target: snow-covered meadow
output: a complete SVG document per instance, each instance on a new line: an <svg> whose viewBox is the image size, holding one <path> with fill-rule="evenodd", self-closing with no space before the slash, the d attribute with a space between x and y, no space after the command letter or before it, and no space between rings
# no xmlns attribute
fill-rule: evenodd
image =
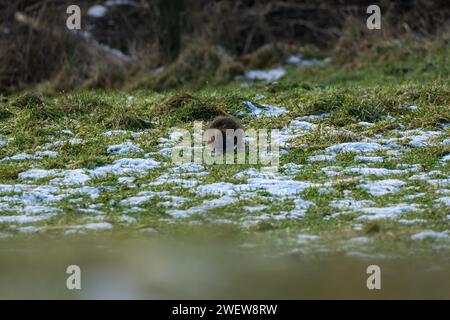
<svg viewBox="0 0 450 320"><path fill-rule="evenodd" d="M126 231L157 234L173 225L201 226L206 225L228 225L245 233L267 229L267 237L276 239L286 252L303 247L348 250L356 245L362 250L369 250L372 243L386 240L384 232L370 233L373 224L382 229L397 228L399 237L406 242L421 242L432 238L431 246L437 250L448 250L450 245L449 224L450 183L448 154L430 160L427 152L449 147L449 135L446 125L434 130L408 129L396 117L388 117L377 123L360 121L344 128L335 126L329 113L292 116L289 107L260 103L266 97L260 93L251 100L244 100L235 114L247 121L246 129L263 121L282 121L279 127L280 165L276 168L258 165L206 165L202 163L174 164L170 155L180 139L175 126L137 130L118 129L88 132L77 119L68 119L69 127L57 127L57 134L46 137L47 142L20 151L13 147L17 138L13 134L0 136L2 170L15 170L15 177L0 181L0 234L2 238L12 238L25 234L60 234L64 236L94 232ZM90 157L82 152L86 145L108 159L87 167L72 164L65 167L58 161L62 157L67 160L72 149L78 150L78 156ZM331 142L314 144L318 134ZM394 129L376 131L381 123ZM331 247L329 243L334 236L336 241Z"/></svg>

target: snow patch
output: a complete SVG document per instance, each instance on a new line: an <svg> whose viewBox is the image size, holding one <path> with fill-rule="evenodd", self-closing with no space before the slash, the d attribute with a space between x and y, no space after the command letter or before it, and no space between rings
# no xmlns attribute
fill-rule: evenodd
<svg viewBox="0 0 450 320"><path fill-rule="evenodd" d="M307 160L309 162L313 162L330 161L336 161L336 156L335 154L327 155L323 154L325 155L317 155L308 157Z"/></svg>
<svg viewBox="0 0 450 320"><path fill-rule="evenodd" d="M377 168L356 167L355 167L351 168L347 168L343 171L346 173L352 173L364 175L387 176L385 175L396 175L406 173L409 171L407 170L397 170L393 169Z"/></svg>
<svg viewBox="0 0 450 320"><path fill-rule="evenodd" d="M256 105L249 101L244 101L244 103L247 107L249 110L251 115L253 115L257 117L277 117L289 111L286 108L282 107L276 107L269 105Z"/></svg>
<svg viewBox="0 0 450 320"><path fill-rule="evenodd" d="M399 216L400 214L410 212L419 211L417 204L396 204L398 205L388 207L384 207L380 208L376 207L362 208L357 211L368 214L370 215L364 215L357 218L359 220L375 220L380 219L395 218Z"/></svg>
<svg viewBox="0 0 450 320"><path fill-rule="evenodd" d="M449 239L448 231L441 232L437 232L432 230L424 230L424 231L417 233L411 236L411 239L414 240L423 240L428 238L435 239Z"/></svg>
<svg viewBox="0 0 450 320"><path fill-rule="evenodd" d="M96 18L101 18L105 16L108 10L105 6L101 5L95 5L93 6L92 6L88 9L87 14L88 16Z"/></svg>
<svg viewBox="0 0 450 320"><path fill-rule="evenodd" d="M383 162L383 157L379 156L364 156L358 155L354 157L355 162L356 161L365 162Z"/></svg>
<svg viewBox="0 0 450 320"><path fill-rule="evenodd" d="M244 77L250 80L260 80L268 82L272 82L277 80L284 76L287 72L282 68L275 68L277 69L265 70L251 70L247 71L244 73Z"/></svg>
<svg viewBox="0 0 450 320"><path fill-rule="evenodd" d="M374 196L382 196L391 193L395 193L399 191L399 187L400 187L406 184L405 182L397 179L385 179L387 180L372 181L368 181L360 185L363 189L367 190L367 192Z"/></svg>
<svg viewBox="0 0 450 320"><path fill-rule="evenodd" d="M111 145L107 147L107 152L112 155L127 155L131 153L140 153L144 152L140 147L128 141L122 144Z"/></svg>
<svg viewBox="0 0 450 320"><path fill-rule="evenodd" d="M348 143L343 143L331 146L327 148L326 147L326 151L339 153L340 152L346 152L365 153L372 152L385 149L386 148L377 143L363 142L350 142Z"/></svg>

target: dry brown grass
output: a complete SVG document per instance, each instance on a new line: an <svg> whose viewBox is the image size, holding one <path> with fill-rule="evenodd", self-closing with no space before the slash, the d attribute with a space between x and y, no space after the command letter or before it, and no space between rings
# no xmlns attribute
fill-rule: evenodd
<svg viewBox="0 0 450 320"><path fill-rule="evenodd" d="M182 21L182 50L175 62L165 67L164 72L157 74L148 71L159 66L163 59L158 56L157 40L155 25L157 14L154 1L139 3L138 7L110 9L107 18L90 20L85 15L83 24L95 27L92 33L95 39L101 43L125 52L135 59L132 63L122 63L64 29L66 15L62 15L70 1L19 0L10 3L0 14L0 92L8 93L33 88L40 91L53 92L95 88L135 89L144 88L164 90L189 84L193 88L199 88L206 84L215 84L227 82L248 68L263 68L279 63L289 54L320 56L322 50L336 47L335 57L344 61L352 60L359 52L372 50L381 39L388 47L391 40L409 34L423 37L444 36L450 13L446 0L402 2L404 4L393 4L387 1L381 2L383 15L382 30L369 32L365 26L367 1L325 1L319 3L307 0L259 1L227 1L185 0L186 8ZM18 22L13 17L16 12L22 12L38 22L38 28ZM79 1L84 14L93 1ZM113 27L109 26L108 21L113 21Z"/></svg>

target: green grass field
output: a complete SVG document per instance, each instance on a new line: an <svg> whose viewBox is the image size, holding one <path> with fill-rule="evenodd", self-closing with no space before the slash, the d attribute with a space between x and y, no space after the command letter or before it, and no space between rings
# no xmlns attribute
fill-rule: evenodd
<svg viewBox="0 0 450 320"><path fill-rule="evenodd" d="M131 92L89 91L51 95L26 93L4 98L0 106L0 236L3 243L33 239L118 239L143 238L169 239L190 237L202 241L224 241L239 251L272 256L283 255L347 254L361 256L448 257L450 246L450 90L449 82L450 48L444 45L392 42L389 46L376 47L347 63L336 61L305 68L285 65L286 75L273 83L238 80L219 86L205 86L199 91L187 87L162 93L144 90ZM260 164L177 166L167 154L176 143L172 134L177 127L192 130L194 121L203 121L205 125L215 116L224 112L238 116L246 129L281 129L288 143L282 149L278 173L266 173ZM254 116L245 106L247 100L264 111L267 105L287 109L278 116Z"/></svg>

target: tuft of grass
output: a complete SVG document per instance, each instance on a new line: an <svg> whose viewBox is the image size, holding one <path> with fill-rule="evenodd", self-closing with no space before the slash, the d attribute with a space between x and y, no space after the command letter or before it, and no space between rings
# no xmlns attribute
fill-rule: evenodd
<svg viewBox="0 0 450 320"><path fill-rule="evenodd" d="M227 113L213 104L208 103L197 97L184 93L179 93L170 97L157 108L157 113L161 116L168 116L172 121L176 122L180 121L184 122L199 121L203 120L206 121L220 115L226 115Z"/></svg>
<svg viewBox="0 0 450 320"><path fill-rule="evenodd" d="M103 110L112 109L112 106L108 103L97 97L93 97L86 95L70 95L65 97L63 105L62 103L62 108L65 113L72 114L81 114L85 113L94 112L98 110Z"/></svg>
<svg viewBox="0 0 450 320"><path fill-rule="evenodd" d="M381 231L381 227L379 223L375 221L374 222L370 222L365 225L364 228L364 233L370 235L374 235L372 234L378 233Z"/></svg>
<svg viewBox="0 0 450 320"><path fill-rule="evenodd" d="M42 97L39 95L31 92L27 92L17 97L11 101L11 106L18 109L32 109L41 108L45 105L44 104Z"/></svg>
<svg viewBox="0 0 450 320"><path fill-rule="evenodd" d="M0 105L0 121L7 119L13 116L13 113L11 111L10 112L6 106Z"/></svg>

